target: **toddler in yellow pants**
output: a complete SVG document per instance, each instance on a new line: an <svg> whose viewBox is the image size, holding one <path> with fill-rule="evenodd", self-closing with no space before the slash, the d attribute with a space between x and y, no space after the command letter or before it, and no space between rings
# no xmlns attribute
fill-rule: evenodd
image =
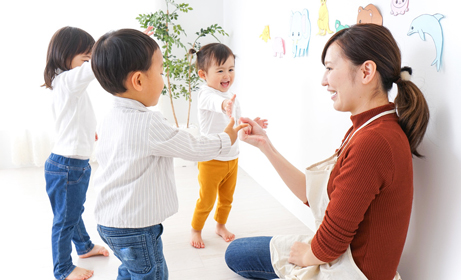
<svg viewBox="0 0 461 280"><path fill-rule="evenodd" d="M189 50L190 54L196 53L196 61L199 77L205 80L206 84L201 86L197 96L198 104L198 118L201 134L206 135L221 131L229 122L231 116L237 121L241 116L239 103L236 99L236 95L231 93L229 89L233 83L235 75L235 55L226 45L219 43L213 43L204 46L197 52L193 49ZM235 235L227 230L226 223L232 206L233 196L237 180L239 147L237 140L228 154L219 156L213 160L198 163L199 174L198 178L200 186L200 197L197 202L191 225L192 225L190 244L196 248L205 248L201 233L206 220L213 207L218 196L218 202L214 217L217 223L216 232L227 242L234 240ZM255 121L263 128L267 128L267 121L256 118Z"/></svg>

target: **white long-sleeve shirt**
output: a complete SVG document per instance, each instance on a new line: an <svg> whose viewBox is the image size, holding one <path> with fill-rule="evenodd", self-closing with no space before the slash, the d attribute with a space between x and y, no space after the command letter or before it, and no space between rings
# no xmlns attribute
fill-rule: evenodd
<svg viewBox="0 0 461 280"><path fill-rule="evenodd" d="M86 89L90 83L95 78L89 62L84 62L81 66L61 73L55 77L52 83L53 90L51 91L53 96L52 100L52 111L55 122L54 130L55 132L55 144L51 152L62 156L88 159L92 153L95 140L95 136L97 121L91 102Z"/></svg>
<svg viewBox="0 0 461 280"><path fill-rule="evenodd" d="M196 137L186 131L174 128L169 124L160 112L155 112L148 109L140 102L131 99L115 97L113 107L108 113L100 124L98 131L99 138L96 155L99 167L95 175L94 185L98 192L95 210L96 223L105 226L119 228L138 228L150 226L160 223L178 211L178 201L174 175L173 156L193 161L203 161L210 160L222 153L228 153L231 147L230 137L225 133Z"/></svg>
<svg viewBox="0 0 461 280"><path fill-rule="evenodd" d="M211 88L207 84L203 84L200 88L197 96L198 104L198 118L201 135L207 135L222 132L229 123L230 119L222 109L222 104L225 99L231 99L233 95L231 91L224 92ZM227 154L222 153L214 159L222 161L229 161L238 158L239 150L238 139ZM239 103L237 99L235 99L233 110L233 116L236 123L241 116L241 112Z"/></svg>

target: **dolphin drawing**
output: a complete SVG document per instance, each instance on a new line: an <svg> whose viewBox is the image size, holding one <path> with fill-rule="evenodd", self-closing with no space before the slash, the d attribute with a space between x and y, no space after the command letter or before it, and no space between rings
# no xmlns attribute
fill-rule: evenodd
<svg viewBox="0 0 461 280"><path fill-rule="evenodd" d="M441 19L444 18L444 15L438 13L433 15L425 14L418 17L413 20L410 26L409 32L406 34L409 36L415 33L419 33L421 39L425 42L425 33L431 36L434 42L436 49L436 57L431 66L436 63L437 71L439 71L441 63L443 48L443 31L440 22Z"/></svg>

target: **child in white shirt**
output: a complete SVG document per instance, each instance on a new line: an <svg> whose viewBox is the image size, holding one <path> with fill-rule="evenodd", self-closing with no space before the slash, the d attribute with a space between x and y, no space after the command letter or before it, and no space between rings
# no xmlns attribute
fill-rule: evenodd
<svg viewBox="0 0 461 280"><path fill-rule="evenodd" d="M197 53L194 49L189 50L191 54L196 53L198 74L207 83L202 85L198 94L198 117L201 135L208 135L221 131L225 128L231 116L238 120L241 116L240 106L236 98L229 90L234 81L235 56L230 48L221 43L213 43L202 47ZM227 242L234 240L235 235L227 230L225 225L230 212L237 179L239 147L236 141L229 153L219 155L210 161L198 162L200 191L193 217L190 244L197 249L206 247L200 234L218 196L218 203L214 218L217 223L215 232ZM267 120L254 119L263 128L267 128Z"/></svg>
<svg viewBox="0 0 461 280"><path fill-rule="evenodd" d="M91 171L89 162L96 136L96 118L88 94L86 90L90 82L94 80L94 75L89 62L95 40L86 32L76 27L63 27L53 35L48 48L46 67L44 72L45 86L52 90L53 100L52 107L55 124L56 139L52 152L45 164L46 190L50 200L54 216L52 231L52 250L55 278L60 280L65 279L87 279L93 275L93 271L73 266L71 255L73 241L80 259L98 255L108 256L108 251L103 247L92 243L85 227L82 217Z"/></svg>
<svg viewBox="0 0 461 280"><path fill-rule="evenodd" d="M96 154L99 165L94 184L98 191L95 213L99 234L122 262L118 271L118 279L168 279L168 270L164 256L161 235L163 231L162 221L178 211L178 202L174 177L173 157L178 157L188 160L208 160L228 152L237 138L238 130L247 125L240 125L234 128L234 119L230 120L229 124L218 133L206 136L196 137L185 131L173 128L159 112L152 111L147 108L156 105L164 86L163 77L163 58L160 48L154 40L141 32L131 29L122 29L103 35L96 44L93 51L92 66L97 79L105 90L114 95L113 106L100 124L98 148Z"/></svg>

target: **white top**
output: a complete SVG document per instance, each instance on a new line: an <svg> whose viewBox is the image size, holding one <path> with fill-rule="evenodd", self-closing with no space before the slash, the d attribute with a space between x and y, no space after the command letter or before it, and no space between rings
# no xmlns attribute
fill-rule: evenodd
<svg viewBox="0 0 461 280"><path fill-rule="evenodd" d="M86 90L90 82L95 78L89 62L84 62L82 66L63 72L56 76L52 83L52 112L55 123L54 132L55 130L55 144L51 152L59 155L69 157L88 159L92 153L95 140L96 124L96 117L90 99Z"/></svg>
<svg viewBox="0 0 461 280"><path fill-rule="evenodd" d="M214 89L205 84L201 86L197 96L198 104L198 118L201 135L207 135L222 132L229 123L230 119L222 109L222 104L225 99L231 99L233 95L231 91L224 92ZM238 158L239 151L238 138L232 147L229 153L220 155L214 159L222 161L229 161ZM237 97L234 103L233 116L236 123L241 116L240 106Z"/></svg>
<svg viewBox="0 0 461 280"><path fill-rule="evenodd" d="M186 131L174 128L170 125L160 112L148 110L141 102L130 99L118 97L114 97L113 106L100 124L98 131L99 140L96 152L96 156L99 166L94 179L94 184L98 193L95 209L95 217L98 224L105 226L119 228L139 228L151 226L161 223L167 218L178 211L178 201L175 183L173 157L178 157L193 161L206 161L230 150L231 144L229 136L225 133L196 137Z"/></svg>

